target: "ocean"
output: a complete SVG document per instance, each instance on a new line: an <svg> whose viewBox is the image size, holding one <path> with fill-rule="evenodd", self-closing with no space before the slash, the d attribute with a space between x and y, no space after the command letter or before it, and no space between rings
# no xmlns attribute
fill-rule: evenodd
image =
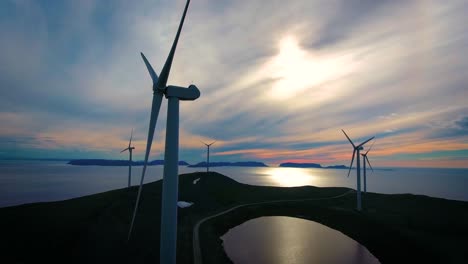
<svg viewBox="0 0 468 264"><path fill-rule="evenodd" d="M62 161L13 161L1 160L0 165L0 207L10 206L28 203L63 200L126 187L128 167L80 166L69 165ZM456 200L468 201L468 169L412 168L382 168L367 172L367 191L387 194L406 193L418 194ZM286 168L272 167L260 168L238 167L217 167L210 170L221 173L237 181L247 184L269 186L281 186L285 187L309 185L321 187L347 187L356 189L356 171L352 170L350 176L347 178L347 170L333 169L299 168ZM163 166L149 166L145 178L145 183L162 179ZM139 184L142 166L133 167L132 180L132 185ZM206 170L203 168L190 168L180 165L178 173L186 173Z"/></svg>

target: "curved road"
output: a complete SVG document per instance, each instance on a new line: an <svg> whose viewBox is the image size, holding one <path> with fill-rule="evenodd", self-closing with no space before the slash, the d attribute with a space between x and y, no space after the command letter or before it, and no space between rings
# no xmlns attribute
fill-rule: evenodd
<svg viewBox="0 0 468 264"><path fill-rule="evenodd" d="M215 217L219 216L237 209L241 207L245 207L254 205L269 204L273 203L290 202L299 202L317 200L323 200L334 199L342 197L354 191L355 190L351 190L339 195L331 197L317 198L300 199L278 200L268 201L253 203L243 204L232 207L226 210L204 218L198 221L194 227L193 232L193 254L194 264L202 264L202 260L201 251L199 240L199 229L200 225L209 220Z"/></svg>

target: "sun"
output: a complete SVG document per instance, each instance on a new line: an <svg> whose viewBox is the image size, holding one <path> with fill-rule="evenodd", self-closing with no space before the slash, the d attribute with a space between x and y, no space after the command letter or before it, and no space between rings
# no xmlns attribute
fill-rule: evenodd
<svg viewBox="0 0 468 264"><path fill-rule="evenodd" d="M272 86L271 95L275 98L290 98L308 89L311 89L328 81L336 79L343 76L348 73L353 69L354 63L351 56L347 55L334 54L330 54L324 51L320 52L311 50L307 50L301 47L298 40L293 36L289 35L281 39L279 43L279 51L277 55L273 57L266 65L264 70L270 77L276 80Z"/></svg>

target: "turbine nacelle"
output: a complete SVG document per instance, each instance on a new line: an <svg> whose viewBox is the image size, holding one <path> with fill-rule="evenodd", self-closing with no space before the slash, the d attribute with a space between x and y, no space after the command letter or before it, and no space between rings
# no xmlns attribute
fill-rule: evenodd
<svg viewBox="0 0 468 264"><path fill-rule="evenodd" d="M194 85L190 85L187 89L186 87L174 86L170 85L169 87L168 85L165 92L166 98L172 97L176 97L180 100L188 100L192 101L195 100L200 97L200 92L198 88Z"/></svg>

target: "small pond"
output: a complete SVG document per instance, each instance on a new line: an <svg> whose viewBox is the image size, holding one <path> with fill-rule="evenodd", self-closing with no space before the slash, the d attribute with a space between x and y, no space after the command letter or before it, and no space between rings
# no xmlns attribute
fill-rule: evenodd
<svg viewBox="0 0 468 264"><path fill-rule="evenodd" d="M367 264L380 263L365 247L349 237L338 231L313 221L298 218L279 216L263 217L250 220L230 230L221 237L225 251L229 258L236 264L297 264L326 263L330 264L357 263L363 263Z"/></svg>

